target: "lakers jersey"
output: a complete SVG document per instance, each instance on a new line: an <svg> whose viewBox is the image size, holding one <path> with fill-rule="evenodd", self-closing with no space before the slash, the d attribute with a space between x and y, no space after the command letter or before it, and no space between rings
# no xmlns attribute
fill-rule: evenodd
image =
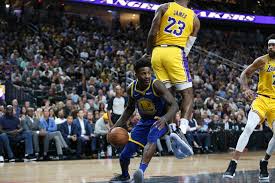
<svg viewBox="0 0 275 183"><path fill-rule="evenodd" d="M263 69L261 69L259 73L259 77L258 88L257 93L260 94L268 96L272 98L275 98L275 59L272 59L268 56L270 55L265 55L263 59L267 60L266 61L266 63Z"/></svg>
<svg viewBox="0 0 275 183"><path fill-rule="evenodd" d="M136 102L136 106L140 115L142 119L153 119L157 116L161 117L162 116L165 114L165 102L161 97L156 94L153 88L153 83L157 80L153 78L152 78L149 86L143 91L138 90L137 87L137 82L139 81L135 80L131 85L131 97L133 97L134 98Z"/></svg>
<svg viewBox="0 0 275 183"><path fill-rule="evenodd" d="M180 5L175 2L171 2L173 3L169 3L167 11L165 13L162 18L159 32L158 32L156 40L156 45L175 45L183 47L186 47L187 42L190 35L193 31L193 25L194 15L195 15L193 10L184 7Z"/></svg>

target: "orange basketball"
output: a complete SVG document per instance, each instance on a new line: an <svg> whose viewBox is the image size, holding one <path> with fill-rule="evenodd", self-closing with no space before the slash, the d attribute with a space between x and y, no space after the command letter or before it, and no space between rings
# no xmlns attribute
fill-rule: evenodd
<svg viewBox="0 0 275 183"><path fill-rule="evenodd" d="M112 145L115 147L121 147L127 144L129 139L129 136L127 131L123 128L119 127L116 127L112 129L107 135L107 141Z"/></svg>

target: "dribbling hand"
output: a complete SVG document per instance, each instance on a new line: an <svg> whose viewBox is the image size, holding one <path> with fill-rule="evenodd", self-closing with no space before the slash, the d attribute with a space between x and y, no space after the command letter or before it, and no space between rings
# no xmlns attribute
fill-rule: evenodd
<svg viewBox="0 0 275 183"><path fill-rule="evenodd" d="M248 89L247 88L244 92L245 97L250 100L253 100L254 98L254 92L252 90Z"/></svg>

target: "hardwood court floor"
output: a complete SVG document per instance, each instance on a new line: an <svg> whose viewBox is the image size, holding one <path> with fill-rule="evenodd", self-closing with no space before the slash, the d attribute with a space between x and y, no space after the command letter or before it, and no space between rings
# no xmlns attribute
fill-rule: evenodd
<svg viewBox="0 0 275 183"><path fill-rule="evenodd" d="M116 173L120 173L118 159L103 159L99 160L85 160L63 161L36 162L14 163L10 163L0 164L0 183L31 183L35 182L40 183L66 183L80 183L103 182L107 181ZM187 182L183 180L185 176L189 175L195 178L197 174L205 175L209 175L206 182L213 182L208 178L214 173L219 173L224 172L232 155L231 153L226 153L222 154L196 155L183 160L179 160L172 156L166 157L154 157L151 162L151 163L146 172L145 178L148 180L147 182L167 182L160 178L159 180L153 181L154 177L184 177L182 178L175 181L176 182ZM238 169L240 175L242 171L253 170L257 170L258 168L259 161L263 156L265 152L261 151L262 152L253 152L245 153L241 160L239 162ZM131 160L130 171L131 175L138 167L141 158L135 158ZM269 168L275 168L275 159L271 158L269 164ZM258 176L258 172L252 171L253 175ZM220 174L214 174L213 176L220 177ZM221 181L212 181L216 183ZM243 181L247 183L252 181ZM173 182L172 179L168 182Z"/></svg>

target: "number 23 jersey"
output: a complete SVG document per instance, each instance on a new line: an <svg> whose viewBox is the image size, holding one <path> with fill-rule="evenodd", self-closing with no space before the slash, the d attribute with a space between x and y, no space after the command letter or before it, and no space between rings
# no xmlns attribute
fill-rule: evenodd
<svg viewBox="0 0 275 183"><path fill-rule="evenodd" d="M168 8L167 10L162 17L161 22L160 29L157 35L156 43L156 47L158 45L175 45L183 47L186 47L187 42L190 35L193 31L193 22L195 14L193 10L184 7L180 5L175 2L172 2L168 4Z"/></svg>

